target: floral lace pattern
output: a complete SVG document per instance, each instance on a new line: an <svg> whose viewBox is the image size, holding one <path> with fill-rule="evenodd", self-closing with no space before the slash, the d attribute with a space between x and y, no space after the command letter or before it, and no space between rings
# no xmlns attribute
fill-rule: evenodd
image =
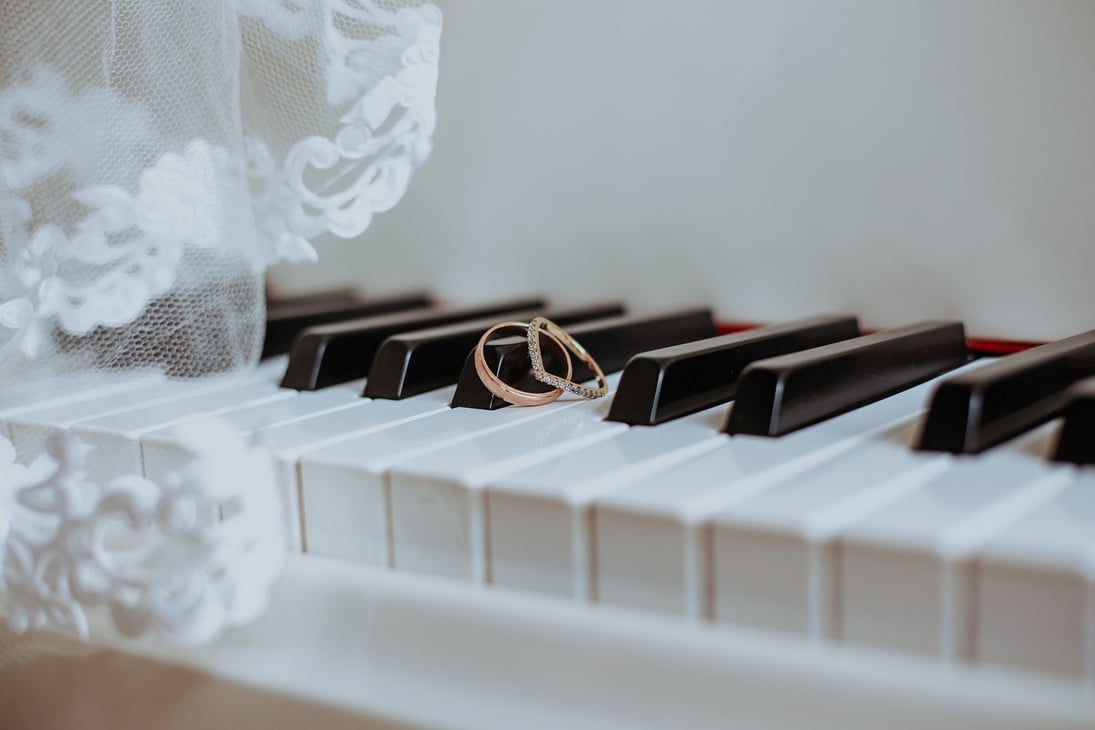
<svg viewBox="0 0 1095 730"><path fill-rule="evenodd" d="M181 438L194 455L186 467L157 484L137 475L121 475L103 486L90 480L82 469L83 447L69 434L52 439L48 453L29 467L16 466L10 443L0 440L0 483L8 487L0 496L0 537L4 539L0 589L10 624L18 631L48 625L68 629L86 638L91 630L89 611L105 608L116 628L126 637L153 633L184 644L208 641L229 626L249 621L261 612L284 557L285 539L272 465L265 451L248 446L225 424L207 423L183 428Z"/></svg>
<svg viewBox="0 0 1095 730"><path fill-rule="evenodd" d="M24 354L32 357L39 349L41 320L53 315L68 334L85 335L98 326L119 327L134 321L152 299L168 291L174 283L176 269L187 247L208 248L218 245L226 212L226 189L232 185L232 163L226 152L198 139L181 154L168 152L141 175L136 195L117 185L104 185L75 191L71 196L91 212L78 223L71 237L50 223L38 228L23 247L12 246L14 253L7 267L11 274L7 287L1 287L0 324L16 332L10 345L18 345ZM29 206L23 199L12 200L12 243L28 239L20 227L32 216Z"/></svg>
<svg viewBox="0 0 1095 730"><path fill-rule="evenodd" d="M24 225L31 215L29 204L21 198L14 197L6 199L0 198L0 223L6 223L5 239L13 252L8 258L7 266L0 270L0 361L17 349L26 357L32 357L38 350L43 337L39 327L39 312L56 270L56 257L63 235L53 226L43 227L32 240L27 241Z"/></svg>
<svg viewBox="0 0 1095 730"><path fill-rule="evenodd" d="M440 12L432 5L413 10L401 11L399 28L420 28L410 43L401 51L399 72L382 78L366 91L361 90L363 74L353 72L375 51L375 40L358 40L344 34L334 12L326 16L325 37L330 57L327 101L336 106L356 92L361 94L339 121L341 126L333 140L315 135L293 146L279 169L266 145L260 139L247 139L248 174L254 191L255 217L271 245L269 260L314 260L316 254L308 240L326 231L347 239L361 234L369 226L375 213L391 209L403 196L411 175L429 156L436 120L435 101L440 49ZM324 171L316 183L309 184L309 172ZM388 42L400 42L404 37L396 34ZM376 16L359 10L371 22ZM331 181L341 181L330 193ZM341 11L353 7L343 2Z"/></svg>
<svg viewBox="0 0 1095 730"><path fill-rule="evenodd" d="M112 88L94 87L75 92L56 69L39 62L34 64L20 81L0 90L0 187L26 192L58 175L74 180L88 180L96 178L102 157L109 156L117 169L114 175L120 179L135 177L147 161L144 154L133 154L153 138L153 123L145 107L138 101L127 98Z"/></svg>

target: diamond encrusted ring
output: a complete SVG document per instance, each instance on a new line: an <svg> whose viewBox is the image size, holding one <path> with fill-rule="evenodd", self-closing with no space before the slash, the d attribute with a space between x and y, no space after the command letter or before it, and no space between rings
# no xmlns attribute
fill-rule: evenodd
<svg viewBox="0 0 1095 730"><path fill-rule="evenodd" d="M566 391L585 399L596 399L608 394L608 385L604 374L599 366L585 348L557 324L544 317L533 318L527 328L527 339L533 374L537 380L558 389ZM542 363L540 333L561 344L586 365L592 372L598 383L597 387L590 387L570 381L571 372L569 366L567 376L561 377L545 371Z"/></svg>
<svg viewBox="0 0 1095 730"><path fill-rule="evenodd" d="M530 329L530 325L524 322L508 321L493 326L482 335L474 351L474 363L477 374L487 389L496 396L509 403L522 406L544 405L557 399L564 392L564 388L557 387L545 392L533 392L521 390L502 380L487 364L485 356L485 347L493 335L500 330L512 328L519 329L527 333ZM554 342L563 353L566 363L566 379L572 375L572 362L567 347L551 332L545 331L544 335ZM537 338L537 351L534 363L539 363L541 359L539 349L539 338ZM534 377L538 366L534 364Z"/></svg>

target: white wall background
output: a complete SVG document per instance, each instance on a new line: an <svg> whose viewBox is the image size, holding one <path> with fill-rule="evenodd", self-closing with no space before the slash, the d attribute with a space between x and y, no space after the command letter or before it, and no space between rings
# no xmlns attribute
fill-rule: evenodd
<svg viewBox="0 0 1095 730"><path fill-rule="evenodd" d="M435 151L398 208L379 217L359 241L322 244L322 263L275 272L275 281L295 290L349 281L375 292L424 285L451 299L469 300L518 292L545 292L563 301L622 296L643 310L683 302L710 302L725 319L769 321L824 311L858 312L867 325L899 324L927 317L961 317L975 334L1044 339L1095 327L1095 2L1084 0L817 0L440 0L446 15Z"/></svg>

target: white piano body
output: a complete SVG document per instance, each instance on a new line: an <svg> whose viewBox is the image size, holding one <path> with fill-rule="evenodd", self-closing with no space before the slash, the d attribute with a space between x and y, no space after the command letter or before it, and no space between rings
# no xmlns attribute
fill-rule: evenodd
<svg viewBox="0 0 1095 730"><path fill-rule="evenodd" d="M1053 424L976 461L913 457L907 448L930 386L814 431L827 456L788 454L738 492L711 480L715 469L752 468L748 443L732 454L709 439L726 406L665 430L680 448L652 445L640 466L597 461L641 436L600 425L601 404L562 405L539 412L496 411L504 426L465 425L457 415L436 449L407 448L404 462L387 455L443 410L444 392L404 400L403 424L286 457L287 469L304 478L305 520L317 520L309 555L293 555L265 618L196 651L129 644L15 665L0 683L0 702L29 726L315 726L587 727L1091 727L1095 722L1095 536L1089 473L1042 460ZM442 3L446 18L436 149L400 207L378 218L361 242L324 244L321 266L274 273L283 290L351 283L370 291L426 286L455 302L543 290L564 301L619 296L641 310L703 301L726 320L769 322L828 311L857 312L866 327L892 326L932 317L959 318L975 336L1043 341L1092 328L1095 213L1095 6L1065 2L792 3L784 2L489 3ZM479 563L486 543L500 555L514 539L499 521L476 538L459 532L465 510L486 492L495 513L542 515L546 544L573 529L541 495L598 512L601 546L596 581L568 573L571 554L535 575ZM370 478L393 505L382 543L407 548L432 520L451 519L410 571L388 569L391 547L372 548L339 518L352 514L338 481ZM272 388L274 365L246 376L250 407L284 413L271 437L290 439L308 410L329 415L363 407L352 390L296 396ZM147 408L143 414L48 416L85 434L139 433L156 442ZM830 599L788 557L840 554L840 622L825 616ZM751 603L722 582L697 577L704 554L758 593ZM104 709L103 696L141 680L126 709ZM970 625L962 586L980 585L978 621ZM677 573L659 572L662 545L674 545ZM141 451L103 449L103 458L121 463ZM953 501L944 490L960 479L971 488ZM521 455L520 439L554 451ZM73 701L52 709L44 699L63 692ZM696 492L675 503L666 486ZM606 472L583 482L581 468Z"/></svg>

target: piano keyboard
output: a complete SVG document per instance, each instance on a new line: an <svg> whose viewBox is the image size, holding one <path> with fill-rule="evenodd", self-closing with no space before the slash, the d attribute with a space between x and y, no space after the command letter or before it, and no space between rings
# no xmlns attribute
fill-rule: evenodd
<svg viewBox="0 0 1095 730"><path fill-rule="evenodd" d="M106 384L63 400L0 408L0 430L23 456L34 453L49 433L67 428L93 447L88 466L95 477L134 470L156 480L187 458L171 429L182 421L215 416L265 441L278 464L290 527L293 570L332 570L321 558L492 588L500 596L513 591L549 607L592 604L673 624L791 637L807 645L861 648L941 666L1030 675L1081 697L1095 689L1095 477L1085 469L1052 460L1060 421L1034 422L1018 436L972 456L917 449L934 393L950 378L992 371L993 359L952 362L943 371L905 361L887 365L903 385L873 385L879 392L847 409L824 388L847 388L847 371L807 372L811 382L787 387L826 411L778 437L725 433L734 404L711 385L703 409L667 402L652 426L608 420L614 397L634 374L618 370L629 358L658 360L663 347L675 359L704 348L680 346L713 335L669 317L648 318L641 327L593 308L592 321L571 327L614 352L609 398L589 402L566 397L541 408L449 407L473 386L464 363L451 354L430 373L450 384L394 400L363 397L372 358L339 357L338 383L314 390L280 387L289 360L272 356L247 374L185 382L149 377L113 388ZM464 346L485 323L478 307L464 317L398 314L409 327ZM799 345L813 353L849 353L861 346L846 333ZM733 382L743 385L779 357L765 360ZM1056 384L1061 393L1083 376L1082 368ZM523 300L514 305L525 317L543 304ZM294 362L297 371L320 371L313 363ZM1079 399L1091 389L1083 382L1073 390ZM328 322L317 327L328 336L338 328ZM1069 411L1062 395L1056 416ZM393 314L376 315L389 328Z"/></svg>

